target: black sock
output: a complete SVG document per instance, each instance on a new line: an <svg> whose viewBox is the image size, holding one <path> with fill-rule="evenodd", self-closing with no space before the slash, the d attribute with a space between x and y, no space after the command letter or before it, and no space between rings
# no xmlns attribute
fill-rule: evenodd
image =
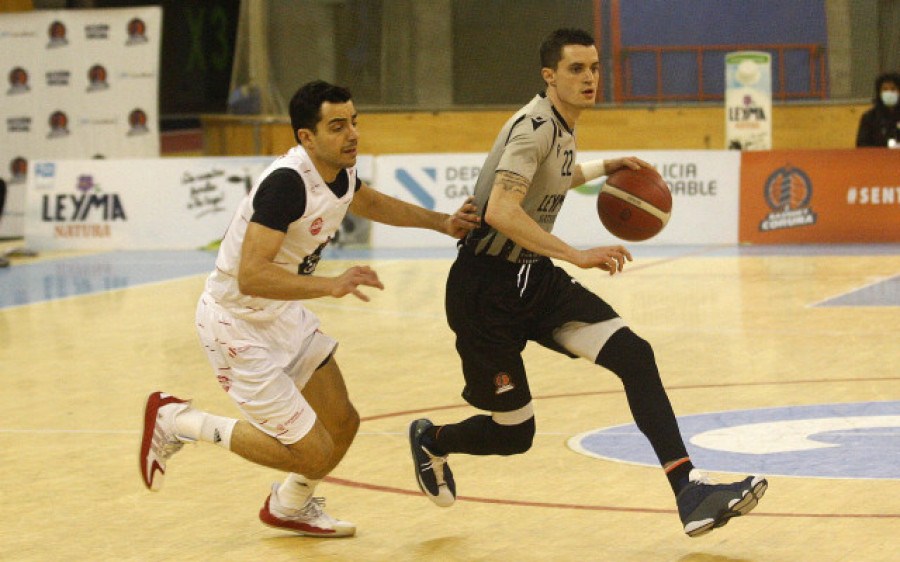
<svg viewBox="0 0 900 562"><path fill-rule="evenodd" d="M444 426L430 426L422 435L422 443L433 455L440 456L446 456L447 454L436 442L436 435L438 430Z"/></svg>
<svg viewBox="0 0 900 562"><path fill-rule="evenodd" d="M684 458L674 462L678 463L674 467L667 470L666 475L672 489L676 496L680 493L680 492L689 482L689 475L694 466L688 457Z"/></svg>

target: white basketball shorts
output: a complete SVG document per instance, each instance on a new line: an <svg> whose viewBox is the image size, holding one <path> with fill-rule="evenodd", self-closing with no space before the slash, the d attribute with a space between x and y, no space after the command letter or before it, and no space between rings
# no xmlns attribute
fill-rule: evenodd
<svg viewBox="0 0 900 562"><path fill-rule="evenodd" d="M336 349L338 342L320 331L318 318L298 302L292 302L270 322L252 322L236 317L204 292L199 299L196 314L196 323L199 337L220 384L251 423L265 433L288 445L298 442L310 431L316 420L316 414L300 392L314 372Z"/></svg>

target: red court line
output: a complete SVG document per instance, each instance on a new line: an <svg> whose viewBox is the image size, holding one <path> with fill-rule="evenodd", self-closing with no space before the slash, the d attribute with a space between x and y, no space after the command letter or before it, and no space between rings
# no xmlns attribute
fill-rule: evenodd
<svg viewBox="0 0 900 562"><path fill-rule="evenodd" d="M539 502L467 496L458 496L456 500L478 503L508 505L512 506L618 512L672 514L678 511L674 509L666 509L557 503ZM687 385L678 385L667 387L668 391L714 388L770 385L803 384L896 381L899 377L869 377L865 378L813 379L786 381L757 381L734 383ZM753 511L749 516L781 518L839 518L900 519L900 514L880 514L876 513L864 514L840 513L770 513ZM328 476L324 479L330 483L362 489L412 496L423 496L420 491L404 489L360 482ZM451 405L437 406L380 414L361 418L361 422L446 410L471 407L467 403ZM559 394L533 397L536 400L615 394L623 393L624 389Z"/></svg>
<svg viewBox="0 0 900 562"><path fill-rule="evenodd" d="M479 503L507 505L525 507L535 507L557 509L566 509L598 511L667 514L676 514L678 510L672 509L590 505L525 501L465 496L458 496L456 500ZM781 518L853 518L900 519L900 514L850 514L828 513L767 513L753 511L749 516ZM412 496L423 496L422 492L386 486L363 483L345 479L328 476L325 481L335 484L362 489Z"/></svg>
<svg viewBox="0 0 900 562"><path fill-rule="evenodd" d="M754 381L733 383L678 385L666 385L667 391L734 387L795 385L800 384L879 382L895 381L900 380L900 376L892 377L837 378L833 379L804 379L785 381ZM360 422L364 422L436 411L463 408L472 408L467 402L453 405L434 406L362 417ZM536 400L616 394L624 394L624 388L608 390L566 393L532 397Z"/></svg>

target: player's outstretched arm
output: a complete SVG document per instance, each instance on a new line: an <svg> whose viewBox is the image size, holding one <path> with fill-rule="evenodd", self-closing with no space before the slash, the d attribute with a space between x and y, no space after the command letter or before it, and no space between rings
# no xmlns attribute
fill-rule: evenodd
<svg viewBox="0 0 900 562"><path fill-rule="evenodd" d="M486 222L525 248L551 258L562 259L582 268L598 268L613 274L622 271L625 261L631 261L631 254L622 246L603 247L580 250L572 247L559 238L544 230L522 209L521 204L530 186L529 180L517 174L506 171L499 171L496 176L487 207Z"/></svg>
<svg viewBox="0 0 900 562"><path fill-rule="evenodd" d="M557 237L541 228L524 210L521 205L531 185L530 179L509 171L497 171L488 202L485 219L487 223L526 249L547 257L565 260L577 265L580 252Z"/></svg>
<svg viewBox="0 0 900 562"><path fill-rule="evenodd" d="M453 215L437 212L405 202L377 191L363 182L360 188L356 193L350 207L352 212L362 217L393 226L426 228L443 233L455 238L460 238L479 225L480 219L472 202L472 198L468 198Z"/></svg>
<svg viewBox="0 0 900 562"><path fill-rule="evenodd" d="M280 300L300 300L328 296L341 297L351 293L366 302L369 298L359 291L358 286L367 286L384 289L375 271L366 266L353 266L338 277L326 277L311 275L300 275L290 272L275 264L274 261L286 234L252 221L248 226L243 243L240 267L238 275L239 290L245 295Z"/></svg>

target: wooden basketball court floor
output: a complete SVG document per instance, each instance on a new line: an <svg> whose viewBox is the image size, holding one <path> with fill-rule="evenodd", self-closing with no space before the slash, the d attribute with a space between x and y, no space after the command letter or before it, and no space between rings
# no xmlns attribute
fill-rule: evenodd
<svg viewBox="0 0 900 562"><path fill-rule="evenodd" d="M720 482L746 472L768 473L771 487L756 511L702 538L684 536L670 490L660 469L647 462L617 378L598 367L530 346L525 353L534 394L538 432L532 451L512 458L451 456L460 498L452 508L438 508L417 492L405 434L410 419L426 416L438 423L456 421L474 413L460 398L461 378L452 338L443 316L443 284L453 250L390 252L335 250L320 265L319 274L335 274L353 262L373 265L387 287L366 303L349 297L309 302L328 333L341 341L337 357L363 421L349 455L317 492L327 497L329 513L358 524L356 537L332 540L299 537L263 526L256 515L277 473L205 444L187 447L170 461L165 487L158 493L146 492L139 478L137 452L144 399L153 390L164 390L224 416L238 414L216 382L193 327L194 305L214 256L204 252L43 253L33 258L15 258L0 278L0 560L501 560L580 560L701 562L897 560L900 532L900 245L767 247L632 247L636 259L623 275L611 278L597 271L572 271L583 283L605 297L653 347L692 456Z"/></svg>

